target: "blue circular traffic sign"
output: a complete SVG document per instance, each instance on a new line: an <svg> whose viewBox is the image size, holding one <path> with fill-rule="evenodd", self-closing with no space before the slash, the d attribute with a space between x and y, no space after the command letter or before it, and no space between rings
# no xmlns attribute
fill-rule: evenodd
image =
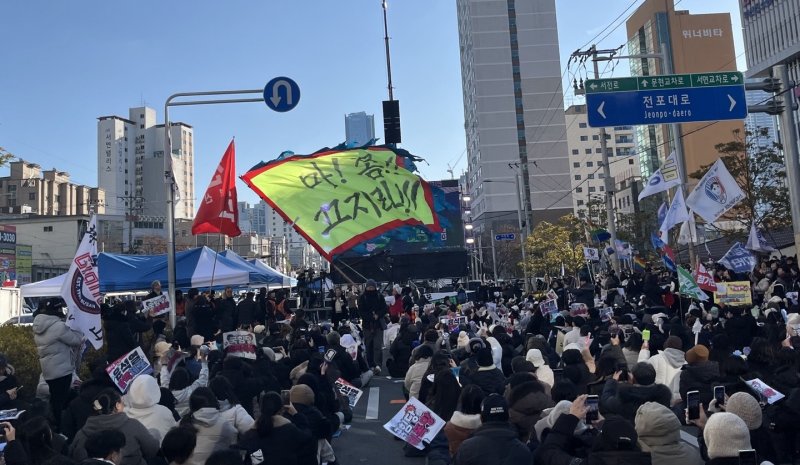
<svg viewBox="0 0 800 465"><path fill-rule="evenodd" d="M300 89L296 82L289 78L283 76L274 78L267 83L264 89L264 101L269 108L277 112L286 112L294 109L300 99Z"/></svg>

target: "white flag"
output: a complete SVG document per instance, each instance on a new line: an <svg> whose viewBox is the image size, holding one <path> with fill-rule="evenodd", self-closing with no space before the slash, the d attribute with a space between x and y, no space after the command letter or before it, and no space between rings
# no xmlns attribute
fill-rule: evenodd
<svg viewBox="0 0 800 465"><path fill-rule="evenodd" d="M763 235L758 230L756 226L755 221L752 222L750 232L745 248L758 252L766 253L770 253L776 251L776 249L769 245Z"/></svg>
<svg viewBox="0 0 800 465"><path fill-rule="evenodd" d="M95 349L99 349L103 344L103 336L100 312L100 281L97 263L97 250L96 241L97 237L96 222L96 215L92 215L86 232L83 237L68 271L61 289L61 296L65 300L67 308L67 326L75 330L82 332Z"/></svg>
<svg viewBox="0 0 800 465"><path fill-rule="evenodd" d="M671 228L682 222L689 221L690 217L687 211L686 205L683 194L682 189L677 189L676 193L660 227L660 237L663 242L668 242L668 233Z"/></svg>
<svg viewBox="0 0 800 465"><path fill-rule="evenodd" d="M640 202L645 197L659 193L681 184L681 175L678 166L675 152L672 152L665 160L661 167L652 174L648 179L641 193L639 194L638 199Z"/></svg>
<svg viewBox="0 0 800 465"><path fill-rule="evenodd" d="M699 242L697 232L696 223L694 219L694 214L690 209L689 214L689 220L683 223L680 230L679 235L678 244L685 245L691 243L696 244Z"/></svg>
<svg viewBox="0 0 800 465"><path fill-rule="evenodd" d="M686 200L686 204L697 214L707 222L712 223L728 210L745 198L745 194L736 181L726 168L722 159L718 159L704 176Z"/></svg>

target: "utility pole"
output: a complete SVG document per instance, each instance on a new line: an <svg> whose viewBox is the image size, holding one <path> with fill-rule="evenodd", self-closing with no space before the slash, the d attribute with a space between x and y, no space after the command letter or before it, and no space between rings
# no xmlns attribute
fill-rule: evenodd
<svg viewBox="0 0 800 465"><path fill-rule="evenodd" d="M495 237L494 230L490 230L491 248L493 264L493 279L496 284L498 280L497 271L496 255L495 246Z"/></svg>
<svg viewBox="0 0 800 465"><path fill-rule="evenodd" d="M781 80L781 92L784 96L782 101L790 104L781 112L780 121L781 136L786 168L786 181L788 186L795 247L800 246L800 163L798 157L798 141L794 113L795 103L792 91L794 84L790 79L787 66L784 64L773 66L773 76Z"/></svg>
<svg viewBox="0 0 800 465"><path fill-rule="evenodd" d="M141 211L141 203L144 202L144 198L140 196L130 195L125 196L117 196L117 199L125 201L127 209L125 222L128 226L128 248L127 253L131 254L135 253L134 249L133 240L134 219L137 215L135 214Z"/></svg>

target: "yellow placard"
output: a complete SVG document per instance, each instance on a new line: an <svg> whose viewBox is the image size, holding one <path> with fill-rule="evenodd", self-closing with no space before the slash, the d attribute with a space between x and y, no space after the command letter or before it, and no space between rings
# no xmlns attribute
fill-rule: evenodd
<svg viewBox="0 0 800 465"><path fill-rule="evenodd" d="M433 205L433 198L429 184L403 166L404 159L389 149L378 146L359 149L324 152L306 156L293 156L271 162L250 171L241 177L254 191L277 211L324 256L329 259L361 242L378 236L387 231L403 225L424 225L435 231L441 230Z"/></svg>
<svg viewBox="0 0 800 465"><path fill-rule="evenodd" d="M729 306L748 305L752 305L751 283L748 281L736 281L732 282L720 282L716 283L717 289L714 295L716 304L724 304Z"/></svg>

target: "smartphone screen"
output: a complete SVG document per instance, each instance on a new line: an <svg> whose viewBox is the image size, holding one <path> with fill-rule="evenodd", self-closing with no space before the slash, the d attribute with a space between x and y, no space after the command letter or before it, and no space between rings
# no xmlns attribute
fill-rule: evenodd
<svg viewBox="0 0 800 465"><path fill-rule="evenodd" d="M552 370L554 375L554 381L556 382L562 379L563 379L563 368L556 368Z"/></svg>
<svg viewBox="0 0 800 465"><path fill-rule="evenodd" d="M589 395L586 399L587 412L586 415L586 423L589 424L599 419L599 396L595 395Z"/></svg>
<svg viewBox="0 0 800 465"><path fill-rule="evenodd" d="M328 350L325 355L324 360L329 363L332 363L337 353L335 349L328 349Z"/></svg>
<svg viewBox="0 0 800 465"><path fill-rule="evenodd" d="M281 397L283 405L289 405L290 403L290 391L288 390L282 390L281 393Z"/></svg>
<svg viewBox="0 0 800 465"><path fill-rule="evenodd" d="M739 465L758 465L758 460L756 451L751 449L752 450L739 450Z"/></svg>
<svg viewBox="0 0 800 465"><path fill-rule="evenodd" d="M318 352L321 353L325 353L325 346L318 346Z"/></svg>
<svg viewBox="0 0 800 465"><path fill-rule="evenodd" d="M718 407L719 406L724 405L726 391L724 386L715 386L714 389L714 397L717 402Z"/></svg>
<svg viewBox="0 0 800 465"><path fill-rule="evenodd" d="M700 400L699 395L699 391L691 391L687 393L687 398L688 420L695 420L699 418Z"/></svg>
<svg viewBox="0 0 800 465"><path fill-rule="evenodd" d="M623 363L619 363L617 366L617 371L621 372L619 379L619 381L627 381L628 379L628 369L627 364Z"/></svg>
<svg viewBox="0 0 800 465"><path fill-rule="evenodd" d="M650 330L646 329L642 331L642 340L645 341L649 341L650 339Z"/></svg>

